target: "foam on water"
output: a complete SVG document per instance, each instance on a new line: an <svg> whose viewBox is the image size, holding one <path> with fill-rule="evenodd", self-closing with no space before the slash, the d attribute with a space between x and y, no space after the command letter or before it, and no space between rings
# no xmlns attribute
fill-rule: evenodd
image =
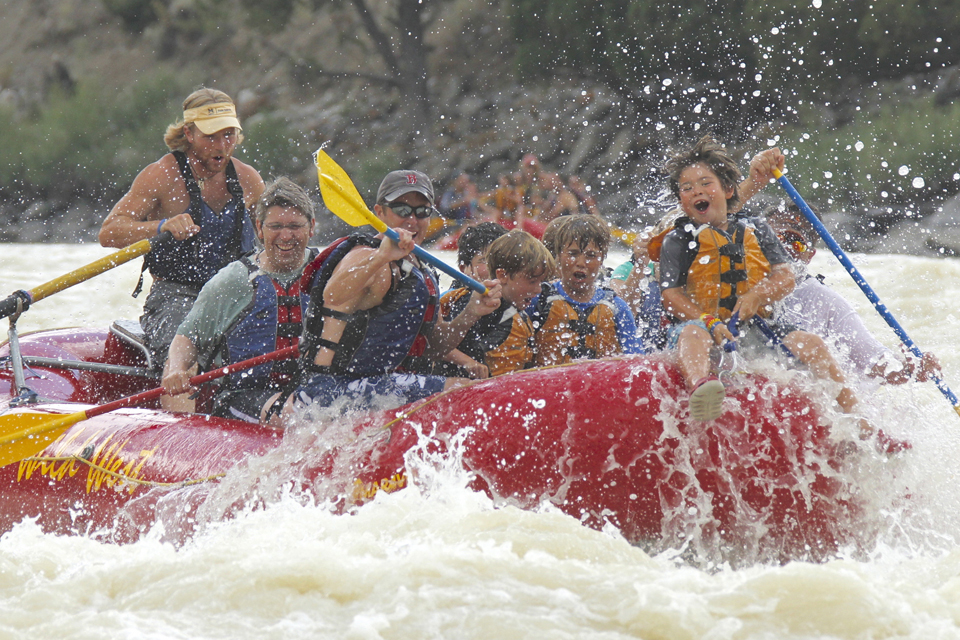
<svg viewBox="0 0 960 640"><path fill-rule="evenodd" d="M218 485L179 489L159 503L161 525L136 544L117 546L81 536L63 537L44 534L27 521L0 539L0 637L141 638L701 638L960 638L960 496L956 490L960 466L960 419L932 384L875 389L864 401L865 417L891 435L910 438L914 448L899 460L860 454L844 469L873 510L865 521L873 544L845 549L837 559L820 564L712 564L702 523L684 534L691 543L683 553L676 548L642 550L626 543L613 527L595 532L549 505L530 511L502 505L468 487L470 478L453 457L438 459L421 446L408 457L411 486L340 514L335 498L347 476L302 487L289 472L333 443L350 444L351 422L320 415L286 434L283 446L234 470ZM933 350L943 362L945 382L960 388L955 307L960 291L960 263L901 257L857 257L858 267L921 348ZM876 336L892 347L897 341L838 267L820 255L814 265L857 306ZM37 264L50 247L7 246L0 259L0 289L28 288L63 271L8 281L7 261ZM58 326L57 317L87 318L87 301L106 284L92 294L46 300L29 313L40 326ZM834 415L827 387L800 380L830 414L838 439L855 433L855 422ZM63 247L65 271L102 255L95 247ZM188 507L199 529L184 545L171 543ZM90 324L100 327L131 312L97 306ZM778 382L794 375L761 363L760 368ZM129 279L109 286L125 294L138 269L130 269ZM349 468L349 453L337 462Z"/></svg>

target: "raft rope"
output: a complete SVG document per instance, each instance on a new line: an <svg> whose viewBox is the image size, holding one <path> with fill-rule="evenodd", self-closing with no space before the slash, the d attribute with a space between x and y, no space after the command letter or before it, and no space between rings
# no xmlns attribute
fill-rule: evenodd
<svg viewBox="0 0 960 640"><path fill-rule="evenodd" d="M388 429L400 422L407 419L419 410L428 406L451 392L470 387L490 380L491 378L483 379L473 380L468 383L447 389L431 396L422 402L403 413L399 414L392 420L388 422L379 429L383 430ZM512 376L531 374L550 369L567 367L575 365L583 364L583 360L575 360L569 362L543 366L511 372ZM620 354L622 355L604 357L604 360L624 360L636 354Z"/></svg>

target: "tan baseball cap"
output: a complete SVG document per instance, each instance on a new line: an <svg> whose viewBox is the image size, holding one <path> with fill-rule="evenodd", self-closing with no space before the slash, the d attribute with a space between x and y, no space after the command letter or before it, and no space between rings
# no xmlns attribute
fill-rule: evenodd
<svg viewBox="0 0 960 640"><path fill-rule="evenodd" d="M242 128L237 117L235 105L231 103L216 103L186 110L183 113L184 123L192 123L204 134L211 135L224 129L232 127L242 131Z"/></svg>

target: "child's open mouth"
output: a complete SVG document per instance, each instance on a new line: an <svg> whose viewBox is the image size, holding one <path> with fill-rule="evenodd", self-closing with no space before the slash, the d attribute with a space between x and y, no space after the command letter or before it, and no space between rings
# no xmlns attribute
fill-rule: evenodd
<svg viewBox="0 0 960 640"><path fill-rule="evenodd" d="M709 207L709 201L699 201L694 204L694 208L699 212L704 213Z"/></svg>

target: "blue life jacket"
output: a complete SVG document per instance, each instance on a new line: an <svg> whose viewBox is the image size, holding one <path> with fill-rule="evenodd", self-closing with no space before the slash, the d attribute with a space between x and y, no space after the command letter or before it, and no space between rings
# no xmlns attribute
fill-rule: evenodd
<svg viewBox="0 0 960 640"><path fill-rule="evenodd" d="M335 352L332 364L322 372L359 378L412 369L408 365L424 354L427 344L426 336L431 333L438 319L438 281L436 275L427 267L416 268L410 261L404 260L399 263L400 276L394 278L389 291L381 304L371 309L347 315L327 309L323 305L322 292L335 268L347 253L359 244L378 248L380 241L361 233L337 241L321 254L322 264L316 286L318 291L313 295L305 321L305 344L302 350L301 367L308 371L317 371L312 361L320 347L327 347ZM324 317L335 317L347 322L339 341L334 343L321 338Z"/></svg>
<svg viewBox="0 0 960 640"><path fill-rule="evenodd" d="M190 198L190 204L186 211L201 229L197 234L183 241L170 240L157 243L145 257L144 264L154 278L200 287L222 268L255 248L255 235L252 222L246 212L242 190L232 159L226 169L227 189L233 197L218 216L203 200L200 190L183 152L174 150L173 154L177 161Z"/></svg>
<svg viewBox="0 0 960 640"><path fill-rule="evenodd" d="M259 269L250 256L240 260L248 270L254 289L254 298L234 324L225 332L221 347L225 364L231 364L276 350L298 345L303 328L303 311L308 307L311 293L317 278L319 264L314 261L319 252L311 248L310 258L301 275L286 287ZM228 376L225 388L254 388L259 389L280 388L291 380L296 371L296 360L285 360L264 364L245 371L237 372Z"/></svg>

